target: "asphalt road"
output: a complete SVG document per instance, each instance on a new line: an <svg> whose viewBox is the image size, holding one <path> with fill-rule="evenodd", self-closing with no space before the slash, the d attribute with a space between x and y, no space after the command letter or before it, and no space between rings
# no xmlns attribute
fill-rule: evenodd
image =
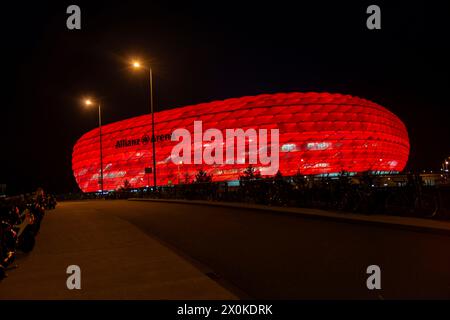
<svg viewBox="0 0 450 320"><path fill-rule="evenodd" d="M8 277L0 281L0 300L30 299L35 300L74 299L88 300L92 299L133 300L170 299L170 300L211 299L225 300L238 298L204 273L206 269L200 269L150 235L143 232L138 228L122 219L110 214L112 203L80 201L60 203L56 209L47 212L41 226L34 250L27 254L19 253L16 260L17 268L11 268L7 271ZM67 284L70 279L67 269L70 266L79 266L79 288L71 290ZM130 206L128 202L115 203L119 210L125 210Z"/></svg>
<svg viewBox="0 0 450 320"><path fill-rule="evenodd" d="M253 210L155 202L115 201L91 201L92 209L126 220L193 262L214 272L214 278L243 298L280 299L396 299L450 298L450 236L378 226L365 225L304 218ZM366 268L374 264L381 268L381 290L368 290L366 286L367 275ZM58 214L70 214L70 205L65 211Z"/></svg>

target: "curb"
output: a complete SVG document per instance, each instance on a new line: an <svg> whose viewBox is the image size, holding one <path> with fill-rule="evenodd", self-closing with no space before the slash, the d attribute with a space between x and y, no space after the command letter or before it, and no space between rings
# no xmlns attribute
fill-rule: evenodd
<svg viewBox="0 0 450 320"><path fill-rule="evenodd" d="M128 198L129 201L141 201L162 202L180 204L200 205L221 207L228 208L234 208L264 211L273 214L281 213L286 215L311 219L323 219L331 221L359 224L374 225L385 227L404 229L412 231L426 232L430 233L439 234L450 235L450 222L431 220L420 218L374 215L365 215L349 213L339 213L317 209L285 207L274 207L270 206L228 202L218 202L198 200L159 199Z"/></svg>

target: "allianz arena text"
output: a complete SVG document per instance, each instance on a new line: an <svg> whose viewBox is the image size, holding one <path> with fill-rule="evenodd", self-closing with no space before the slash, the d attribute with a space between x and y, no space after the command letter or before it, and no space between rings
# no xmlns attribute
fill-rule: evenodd
<svg viewBox="0 0 450 320"><path fill-rule="evenodd" d="M212 175L214 181L236 181L248 165L253 153L249 148L238 148L238 144L223 142L224 161L219 163L203 163L175 160L172 152L180 141L172 139L172 135L178 128L194 133L194 122L201 122L203 131L217 129L225 134L226 130L235 129L277 132L277 145L273 144L270 138L263 147L269 156L277 153L277 167L284 176L291 176L300 173L306 175L332 174L344 171L354 173L366 171L393 172L404 170L409 154L409 140L406 127L398 117L382 106L367 100L348 95L324 93L280 93L236 98L177 108L155 113L155 132L157 185L167 185L180 183L194 179L196 173L201 169ZM133 188L146 187L153 178L144 168L152 168L151 115L143 115L102 126L103 180L105 190L116 190L127 180ZM96 128L83 135L76 143L73 150L72 167L75 179L83 192L92 192L100 190L100 130ZM209 141L192 141L192 148L188 149L194 158L196 152L202 152L209 147ZM263 175L274 175L266 163L251 164ZM225 157L226 153L235 155L237 162Z"/></svg>

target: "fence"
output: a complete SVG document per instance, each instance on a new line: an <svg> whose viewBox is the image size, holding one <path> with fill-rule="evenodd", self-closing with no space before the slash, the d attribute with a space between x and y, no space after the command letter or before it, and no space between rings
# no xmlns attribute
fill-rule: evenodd
<svg viewBox="0 0 450 320"><path fill-rule="evenodd" d="M110 198L144 197L170 199L205 200L214 201L240 202L278 206L304 207L367 214L383 214L441 219L450 219L450 186L427 186L415 180L400 186L375 185L372 179L360 179L356 184L353 178L342 176L337 179L323 178L324 179L298 178L283 179L285 178L241 180L238 187L230 187L225 182L196 183L159 187L157 192L151 192L144 189L130 192L112 194Z"/></svg>

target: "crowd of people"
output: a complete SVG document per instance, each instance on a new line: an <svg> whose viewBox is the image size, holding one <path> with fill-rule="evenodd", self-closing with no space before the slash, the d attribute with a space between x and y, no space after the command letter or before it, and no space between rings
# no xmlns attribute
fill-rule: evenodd
<svg viewBox="0 0 450 320"><path fill-rule="evenodd" d="M410 175L405 183L398 185L388 185L379 182L380 176L363 173L356 176L351 176L345 172L333 177L317 177L298 174L291 177L283 177L281 172L270 178L262 178L253 168L248 168L240 178L237 186L230 186L225 182L213 182L202 173L196 175L201 178L189 183L157 188L158 192L147 193L144 189L128 195L142 197L153 197L175 199L202 200L252 203L265 205L315 208L345 212L369 214L384 214L423 217L433 217L448 218L449 204L445 200L449 197L450 189L425 186L419 175Z"/></svg>
<svg viewBox="0 0 450 320"><path fill-rule="evenodd" d="M383 214L444 219L450 219L450 184L433 185L426 185L419 174L410 174L399 176L393 175L390 182L386 183L390 178L383 175L366 172L355 174L344 172L335 175L309 176L298 173L293 176L284 177L279 171L274 177L262 177L251 165L243 172L238 181L228 182L224 181L220 182L214 181L214 177L203 170L199 170L194 176L186 177L183 183L154 188L134 188L127 180L118 190L101 193L84 193L64 195L61 199L68 200L97 199L101 198L110 199L120 199L149 197L154 198L197 200L253 203L263 205L313 208L345 212L368 214Z"/></svg>
<svg viewBox="0 0 450 320"><path fill-rule="evenodd" d="M46 210L50 210L56 208L56 201L53 196L45 194L43 188L38 188L34 194L30 195L23 195L11 197L4 197L0 199L0 280L7 276L6 271L10 268L15 267L14 263L18 250L27 253L33 250Z"/></svg>

